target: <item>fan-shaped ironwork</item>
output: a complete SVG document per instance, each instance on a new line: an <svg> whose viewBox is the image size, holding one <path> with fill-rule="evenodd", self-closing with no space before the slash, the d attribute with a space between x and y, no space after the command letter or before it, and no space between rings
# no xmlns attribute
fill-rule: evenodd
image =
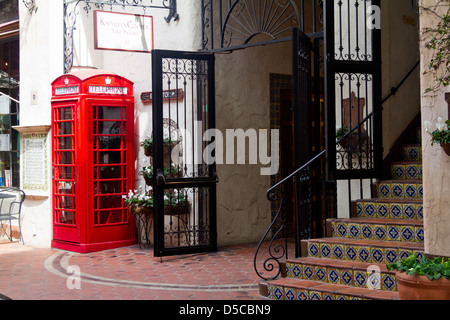
<svg viewBox="0 0 450 320"><path fill-rule="evenodd" d="M269 0L265 1L253 0L235 0L229 9L224 22L221 37L221 47L229 47L235 45L247 44L255 40L258 36L262 35L267 40L274 40L286 35L290 35L291 31L293 27L298 27L300 23L300 17L298 9L293 0Z"/></svg>

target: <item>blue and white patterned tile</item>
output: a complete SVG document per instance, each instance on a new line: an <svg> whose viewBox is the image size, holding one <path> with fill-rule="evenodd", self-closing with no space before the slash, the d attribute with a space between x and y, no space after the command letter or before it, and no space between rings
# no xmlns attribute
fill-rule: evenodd
<svg viewBox="0 0 450 320"><path fill-rule="evenodd" d="M376 247L372 247L370 250L371 260L368 262L375 263L384 263L385 261L385 252L383 248Z"/></svg>
<svg viewBox="0 0 450 320"><path fill-rule="evenodd" d="M386 273L382 273L381 277L382 277L381 289L384 290L392 291L396 291L397 289L396 282L394 274Z"/></svg>
<svg viewBox="0 0 450 320"><path fill-rule="evenodd" d="M414 242L415 240L415 238L414 227L410 226L401 226L400 229L400 233L402 241L409 242Z"/></svg>
<svg viewBox="0 0 450 320"><path fill-rule="evenodd" d="M367 279L368 275L367 271L359 270L355 270L354 273L354 286L357 287L366 288L367 286Z"/></svg>
<svg viewBox="0 0 450 320"><path fill-rule="evenodd" d="M331 248L332 248L332 257L333 259L342 260L345 258L345 249L343 244L333 244Z"/></svg>
<svg viewBox="0 0 450 320"><path fill-rule="evenodd" d="M320 243L320 250L321 258L332 258L332 245L328 243Z"/></svg>
<svg viewBox="0 0 450 320"><path fill-rule="evenodd" d="M394 183L392 186L392 190L391 195L392 198L396 198L400 199L405 197L405 193L406 191L403 184L398 183Z"/></svg>
<svg viewBox="0 0 450 320"><path fill-rule="evenodd" d="M360 239L361 237L361 227L359 224L355 223L350 223L346 226L348 226L348 238L356 239Z"/></svg>
<svg viewBox="0 0 450 320"><path fill-rule="evenodd" d="M403 219L403 213L402 206L401 204L393 203L390 207L390 218L393 219Z"/></svg>
<svg viewBox="0 0 450 320"><path fill-rule="evenodd" d="M385 251L385 262L388 263L394 263L398 261L399 254L399 250L396 248L386 248Z"/></svg>
<svg viewBox="0 0 450 320"><path fill-rule="evenodd" d="M380 218L388 218L389 216L389 206L387 204L383 203L377 203L377 217Z"/></svg>
<svg viewBox="0 0 450 320"><path fill-rule="evenodd" d="M358 258L357 251L357 247L351 246L346 246L344 247L345 251L345 260L352 261L357 261L357 256Z"/></svg>
<svg viewBox="0 0 450 320"><path fill-rule="evenodd" d="M387 236L386 227L385 225L373 225L373 239L376 240L386 240Z"/></svg>
<svg viewBox="0 0 450 320"><path fill-rule="evenodd" d="M388 225L387 228L387 240L390 241L400 241L400 227L397 225Z"/></svg>
<svg viewBox="0 0 450 320"><path fill-rule="evenodd" d="M361 262L371 262L371 260L370 247L357 247L357 257L356 261Z"/></svg>
<svg viewBox="0 0 450 320"><path fill-rule="evenodd" d="M340 223L335 223L335 231L334 235L335 237L339 237L346 238L348 233L347 226L347 224L342 222L338 222Z"/></svg>
<svg viewBox="0 0 450 320"><path fill-rule="evenodd" d="M366 218L367 217L375 217L376 215L376 206L375 204L371 202L366 202L364 208Z"/></svg>
<svg viewBox="0 0 450 320"><path fill-rule="evenodd" d="M403 203L403 215L405 219L415 219L417 212L417 205L409 203L405 203L404 205Z"/></svg>
<svg viewBox="0 0 450 320"><path fill-rule="evenodd" d="M423 241L424 243L424 231L423 227L416 227L414 228L415 234L415 238L416 242L422 243Z"/></svg>
<svg viewBox="0 0 450 320"><path fill-rule="evenodd" d="M353 270L351 269L343 269L341 270L340 271L340 284L351 286L353 285Z"/></svg>
<svg viewBox="0 0 450 320"><path fill-rule="evenodd" d="M378 185L378 194L380 198L389 198L391 194L391 186L389 184L383 183Z"/></svg>
<svg viewBox="0 0 450 320"><path fill-rule="evenodd" d="M324 266L316 266L314 267L315 273L315 279L318 281L326 282L327 280L327 268Z"/></svg>
<svg viewBox="0 0 450 320"><path fill-rule="evenodd" d="M290 301L296 300L296 290L292 288L285 288L284 296L285 300L289 300ZM277 300L279 300L278 298Z"/></svg>
<svg viewBox="0 0 450 320"><path fill-rule="evenodd" d="M311 257L320 257L319 243L309 241L308 244L308 256Z"/></svg>
<svg viewBox="0 0 450 320"><path fill-rule="evenodd" d="M308 290L304 289L300 290L298 290L297 293L297 298L298 300L305 301L309 299L308 294Z"/></svg>
<svg viewBox="0 0 450 320"><path fill-rule="evenodd" d="M302 278L306 280L316 280L315 275L315 273L314 266L308 265L304 265L303 268Z"/></svg>

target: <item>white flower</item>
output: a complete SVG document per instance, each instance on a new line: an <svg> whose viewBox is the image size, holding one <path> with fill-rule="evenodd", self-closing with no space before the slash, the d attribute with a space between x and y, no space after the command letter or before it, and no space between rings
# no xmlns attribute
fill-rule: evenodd
<svg viewBox="0 0 450 320"><path fill-rule="evenodd" d="M424 124L425 132L430 133L431 131L431 122L429 121L425 121Z"/></svg>
<svg viewBox="0 0 450 320"><path fill-rule="evenodd" d="M436 126L437 130L442 131L446 130L447 126L443 121L442 117L439 117L437 121L437 122Z"/></svg>

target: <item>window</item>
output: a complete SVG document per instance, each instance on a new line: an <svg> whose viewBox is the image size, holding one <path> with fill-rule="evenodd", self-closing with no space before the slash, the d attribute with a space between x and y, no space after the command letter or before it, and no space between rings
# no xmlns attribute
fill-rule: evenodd
<svg viewBox="0 0 450 320"><path fill-rule="evenodd" d="M19 42L18 38L0 40L0 186L12 186L19 187L20 183L19 178L19 166L20 144L19 133L11 127L19 125L19 66Z"/></svg>

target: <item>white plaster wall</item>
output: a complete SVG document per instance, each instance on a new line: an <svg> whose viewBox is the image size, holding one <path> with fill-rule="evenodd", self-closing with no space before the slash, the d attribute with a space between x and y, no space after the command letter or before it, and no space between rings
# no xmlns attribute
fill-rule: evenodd
<svg viewBox="0 0 450 320"><path fill-rule="evenodd" d="M264 47L249 48L226 55L216 55L216 102L217 114L216 127L224 132L227 129L270 129L270 102L269 77L270 73L291 74L291 43L285 43ZM217 193L218 205L218 231L220 244L242 243L248 241L259 241L271 222L271 214L270 203L266 197L266 193L270 186L270 176L261 176L260 171L261 165L235 165L218 165L217 169L220 180Z"/></svg>
<svg viewBox="0 0 450 320"><path fill-rule="evenodd" d="M21 74L20 101L20 126L30 126L51 125L50 101L51 97L51 82L63 71L62 30L62 1L52 1L50 6L49 1L37 1L37 11L30 14L23 4L19 1L20 29L20 69ZM52 236L51 197L51 184L46 197L36 201L32 197L33 193L28 193L22 209L23 218L22 225L23 238L26 244L41 247L49 247ZM48 159L51 159L51 141L49 132L48 143ZM32 92L37 93L37 103L32 105L31 96ZM51 181L51 160L49 160L49 181Z"/></svg>
<svg viewBox="0 0 450 320"><path fill-rule="evenodd" d="M431 136L423 131L422 135L423 161L424 208L424 215L425 253L443 256L450 256L450 173L450 157L446 155L439 145L431 146ZM444 88L440 87L437 91L422 95L422 122L429 121L436 123L438 117L448 119L448 107L444 96L446 92L450 92L450 87ZM421 32L427 28L436 26L438 22L436 15L427 11L421 10L421 22L420 26ZM431 51L426 49L423 43L421 46L421 73L427 71L431 55ZM422 76L421 81L421 92L430 87L434 86L435 82L431 74L427 73ZM448 4L443 1L441 6L436 7L434 11L439 14L445 13L448 8ZM422 0L420 5L429 8L440 2L436 0ZM422 35L421 40L428 39Z"/></svg>

